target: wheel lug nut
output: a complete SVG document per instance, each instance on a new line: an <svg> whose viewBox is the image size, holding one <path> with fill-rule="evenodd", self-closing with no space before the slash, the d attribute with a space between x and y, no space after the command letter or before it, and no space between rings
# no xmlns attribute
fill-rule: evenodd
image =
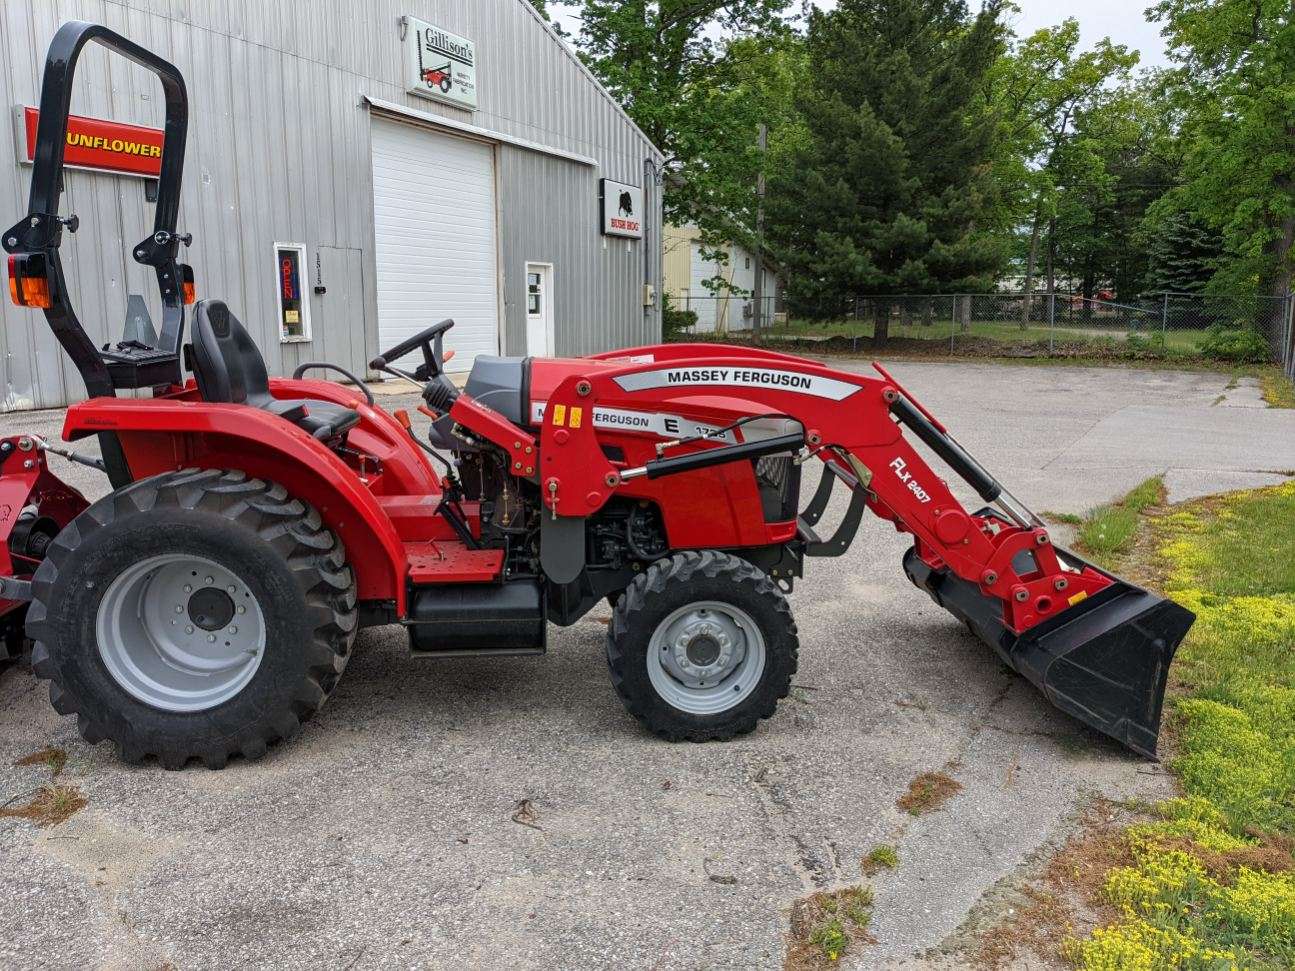
<svg viewBox="0 0 1295 971"><path fill-rule="evenodd" d="M210 585L214 583L214 578L211 576L207 576L204 581L206 585Z"/></svg>
<svg viewBox="0 0 1295 971"><path fill-rule="evenodd" d="M188 584L183 585L183 591L186 593L191 593L193 588Z"/></svg>
<svg viewBox="0 0 1295 971"><path fill-rule="evenodd" d="M238 630L237 626L232 626L228 629L230 634L237 634Z"/></svg>
<svg viewBox="0 0 1295 971"><path fill-rule="evenodd" d="M175 611L178 614L183 613L184 609L183 605L176 604Z"/></svg>
<svg viewBox="0 0 1295 971"><path fill-rule="evenodd" d="M236 587L231 584L226 587L226 592L233 595L236 591Z"/></svg>
<svg viewBox="0 0 1295 971"><path fill-rule="evenodd" d="M208 637L208 641L214 643L216 640L216 636L213 634L209 634Z"/></svg>
<svg viewBox="0 0 1295 971"><path fill-rule="evenodd" d="M186 633L190 635L194 633L194 628L191 626L186 626Z"/></svg>
<svg viewBox="0 0 1295 971"><path fill-rule="evenodd" d="M236 611L240 614L246 614L246 606L239 605Z"/></svg>

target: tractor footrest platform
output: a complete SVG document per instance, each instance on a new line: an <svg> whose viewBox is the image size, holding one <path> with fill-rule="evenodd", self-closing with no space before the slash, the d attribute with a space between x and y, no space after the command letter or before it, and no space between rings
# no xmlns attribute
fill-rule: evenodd
<svg viewBox="0 0 1295 971"><path fill-rule="evenodd" d="M409 570L410 584L481 583L499 579L502 573L504 552L498 549L473 549L456 540L411 542L404 544Z"/></svg>
<svg viewBox="0 0 1295 971"><path fill-rule="evenodd" d="M1182 606L1115 577L1111 585L1019 635L1004 625L1002 602L981 593L979 586L944 569L932 570L912 548L905 554L904 569L912 582L994 648L1003 661L1038 687L1054 706L1143 755L1154 759L1169 666L1176 650L1194 622L1196 616ZM1065 550L1066 559L1082 564L1084 560Z"/></svg>

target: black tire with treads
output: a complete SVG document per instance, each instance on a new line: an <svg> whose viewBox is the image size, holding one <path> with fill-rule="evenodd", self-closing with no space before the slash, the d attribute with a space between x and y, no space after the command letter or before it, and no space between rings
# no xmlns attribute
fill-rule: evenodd
<svg viewBox="0 0 1295 971"><path fill-rule="evenodd" d="M787 696L798 662L798 632L784 593L768 576L748 561L714 550L683 552L656 562L630 583L616 604L607 634L607 659L613 685L627 710L653 733L671 742L724 740L752 731L761 719L772 717L778 701ZM737 706L715 715L696 715L670 706L653 688L647 670L647 652L656 627L675 610L691 602L706 600L732 603L747 613L761 630L765 643L766 665L757 688Z"/></svg>
<svg viewBox="0 0 1295 971"><path fill-rule="evenodd" d="M33 579L33 600L26 619L35 675L50 682L50 701L61 714L77 716L80 733L90 743L113 740L128 763L155 756L164 767L177 770L195 757L211 768L222 768L232 755L258 759L272 743L291 737L321 708L345 668L357 628L356 585L341 543L322 523L318 512L277 485L235 471L183 470L137 481L93 504L57 536ZM261 606L265 624L265 652L255 675L237 695L212 708L195 712L166 711L143 703L118 684L104 664L97 645L96 618L101 598L112 580L133 563L168 552L208 557L241 576Z"/></svg>

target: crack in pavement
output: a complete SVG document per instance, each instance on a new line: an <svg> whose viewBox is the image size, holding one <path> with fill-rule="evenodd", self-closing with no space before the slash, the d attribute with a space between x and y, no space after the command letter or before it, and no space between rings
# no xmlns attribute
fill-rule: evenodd
<svg viewBox="0 0 1295 971"><path fill-rule="evenodd" d="M800 879L803 890L807 893L814 893L831 885L824 863L817 858L805 841L784 824L783 820L792 808L786 799L768 779L769 765L764 765L752 772L748 765L747 780L755 791L763 812L774 834L789 852L787 856L788 861Z"/></svg>

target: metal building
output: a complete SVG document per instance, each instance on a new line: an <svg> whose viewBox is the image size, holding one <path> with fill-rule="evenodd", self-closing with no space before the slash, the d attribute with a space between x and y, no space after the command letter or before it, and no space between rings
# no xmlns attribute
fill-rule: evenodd
<svg viewBox="0 0 1295 971"><path fill-rule="evenodd" d="M661 154L525 0L8 0L0 6L0 91L11 110L12 137L0 138L0 223L8 224L26 209L30 147L45 49L60 24L72 18L100 22L173 61L188 80L191 113L180 227L194 236L186 257L196 272L198 296L224 298L257 340L273 373L287 374L302 361L328 360L362 373L376 352L445 317L454 317L452 369L467 369L475 353L580 354L658 340L661 266ZM130 294L145 294L154 320L160 319L150 276L130 258L129 248L152 231L152 192L163 111L153 75L92 45L81 58L68 138L65 210L80 217L80 228L63 249L82 322L96 341L120 340ZM62 406L85 393L41 316L5 303L0 313L0 409Z"/></svg>

